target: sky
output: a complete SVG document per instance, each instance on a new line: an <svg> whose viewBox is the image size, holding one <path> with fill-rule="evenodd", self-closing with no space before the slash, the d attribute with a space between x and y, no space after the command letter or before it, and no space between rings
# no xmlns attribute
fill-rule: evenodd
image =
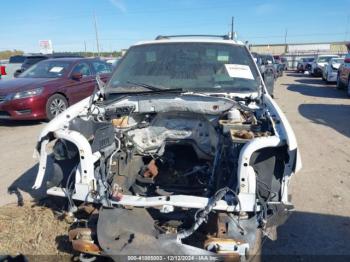
<svg viewBox="0 0 350 262"><path fill-rule="evenodd" d="M158 35L191 34L225 34L230 31L231 16L234 16L234 27L238 40L247 41L252 44L264 44L285 43L285 35L287 43L321 42L350 40L350 0L321 1L317 0L221 0L48 0L0 0L0 51L17 49L27 52L39 52L39 40L52 40L54 51L84 51L86 42L87 51L97 51L94 24L94 13L96 18L101 50L106 52L127 48L135 42L153 39Z"/></svg>

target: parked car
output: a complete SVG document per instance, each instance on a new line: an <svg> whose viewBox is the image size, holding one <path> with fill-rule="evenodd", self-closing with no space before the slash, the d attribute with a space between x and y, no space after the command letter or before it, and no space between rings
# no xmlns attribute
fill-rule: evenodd
<svg viewBox="0 0 350 262"><path fill-rule="evenodd" d="M322 80L326 81L327 83L332 82L336 82L337 80L338 70L341 64L344 63L344 58L332 58L328 63L326 66L324 66L322 73Z"/></svg>
<svg viewBox="0 0 350 262"><path fill-rule="evenodd" d="M107 80L108 76L111 71L110 66L104 62L96 59L70 58L60 58L56 59L48 59L40 62L34 65L14 79L10 80L5 80L0 82L0 119L26 120L33 119L52 119L67 108L68 106L73 104L92 94L95 86L95 78L96 74L101 74L102 79Z"/></svg>
<svg viewBox="0 0 350 262"><path fill-rule="evenodd" d="M117 66L117 65L120 59L121 58L100 58L103 60L107 63L111 65L113 69L114 68Z"/></svg>
<svg viewBox="0 0 350 262"><path fill-rule="evenodd" d="M334 58L339 58L339 56L337 55L319 55L317 56L316 56L314 61L311 66L311 75L321 77L324 66L326 66L331 59Z"/></svg>
<svg viewBox="0 0 350 262"><path fill-rule="evenodd" d="M1 63L1 60L0 62L0 79L1 81L2 77L7 75L6 70L6 66L5 65Z"/></svg>
<svg viewBox="0 0 350 262"><path fill-rule="evenodd" d="M307 71L311 72L312 66L313 61L314 63L315 58L313 57L305 57L307 58L302 58L298 61L296 71L297 73L302 72L302 73L306 71Z"/></svg>
<svg viewBox="0 0 350 262"><path fill-rule="evenodd" d="M273 56L276 63L283 66L281 66L282 71L284 71L288 70L288 62L286 58L282 56L278 55L275 55Z"/></svg>
<svg viewBox="0 0 350 262"><path fill-rule="evenodd" d="M345 56L344 63L340 65L338 72L337 79L337 88L340 89L346 88L348 96L350 96L350 53Z"/></svg>
<svg viewBox="0 0 350 262"><path fill-rule="evenodd" d="M14 76L14 77L18 77L17 76L25 71L33 65L41 61L52 58L60 58L77 57L81 58L83 57L78 55L72 54L59 53L55 53L53 54L32 54L25 56L25 58L20 68L15 71Z"/></svg>
<svg viewBox="0 0 350 262"><path fill-rule="evenodd" d="M70 107L45 126L38 139L37 149L40 155L39 169L33 189L41 188L45 177L48 195L67 197L70 212L77 210L74 200L98 205L97 210L88 222L69 231L69 238L75 251L95 255L153 255L162 254L191 255L206 255L227 254L228 258L237 257L247 261L259 252L262 235L276 237L276 227L283 223L293 207L288 199L290 178L302 167L295 136L283 112L268 94L258 69L245 45L227 38L196 36L162 36L153 41L141 42L129 48L124 58L120 61L107 85L99 83L99 92ZM47 161L46 147L47 143L53 143L53 163ZM54 166L53 172L45 175L49 164Z"/></svg>
<svg viewBox="0 0 350 262"><path fill-rule="evenodd" d="M252 55L257 65L262 76L262 78L271 97L274 97L274 88L276 76L276 70L272 63L275 61L267 59L270 57L260 54L253 52Z"/></svg>
<svg viewBox="0 0 350 262"><path fill-rule="evenodd" d="M16 56L11 56L8 61L4 62L5 61L0 62L0 66L4 69L2 69L0 80L1 79L5 80L14 78L14 75L17 70L20 69L23 63L26 58L26 56L22 55L14 55Z"/></svg>

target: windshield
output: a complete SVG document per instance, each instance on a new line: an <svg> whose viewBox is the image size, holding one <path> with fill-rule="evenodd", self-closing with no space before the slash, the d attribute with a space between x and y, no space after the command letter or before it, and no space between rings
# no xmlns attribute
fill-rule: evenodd
<svg viewBox="0 0 350 262"><path fill-rule="evenodd" d="M58 78L62 77L68 68L70 64L69 62L57 61L52 61L46 60L38 63L29 68L28 70L22 73L19 77L26 78Z"/></svg>
<svg viewBox="0 0 350 262"><path fill-rule="evenodd" d="M303 58L303 60L302 58L303 62L313 62L314 60L314 58Z"/></svg>
<svg viewBox="0 0 350 262"><path fill-rule="evenodd" d="M326 57L320 57L318 58L318 62L329 62L332 58L336 58L336 56L330 56Z"/></svg>
<svg viewBox="0 0 350 262"><path fill-rule="evenodd" d="M185 91L222 92L256 92L259 87L258 74L253 61L247 49L243 46L238 46L230 44L204 43L166 43L162 44L150 44L131 47L124 58L120 62L107 88L107 93L123 93L127 92L140 91L140 85L137 89L133 83L140 83L150 85L161 88L180 88Z"/></svg>
<svg viewBox="0 0 350 262"><path fill-rule="evenodd" d="M337 59L332 59L332 61L330 62L335 63L343 63L344 62L344 58L335 58Z"/></svg>

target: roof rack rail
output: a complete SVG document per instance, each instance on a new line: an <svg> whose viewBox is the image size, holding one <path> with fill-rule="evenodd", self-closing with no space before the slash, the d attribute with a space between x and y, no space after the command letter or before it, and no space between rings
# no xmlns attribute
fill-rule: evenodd
<svg viewBox="0 0 350 262"><path fill-rule="evenodd" d="M195 37L203 37L216 38L220 38L226 40L230 40L230 37L227 35L160 35L156 37L155 40L167 39L174 38L178 38Z"/></svg>

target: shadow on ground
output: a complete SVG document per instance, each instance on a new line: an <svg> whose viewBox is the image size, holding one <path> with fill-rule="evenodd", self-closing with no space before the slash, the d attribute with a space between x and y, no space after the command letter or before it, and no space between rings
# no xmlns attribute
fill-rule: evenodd
<svg viewBox="0 0 350 262"><path fill-rule="evenodd" d="M299 77L303 76L305 74L299 73L297 73L292 71L288 71L287 73L286 71L286 76Z"/></svg>
<svg viewBox="0 0 350 262"><path fill-rule="evenodd" d="M49 176L50 172L52 172L52 166L51 162L52 160L49 156L48 159L47 167L46 171L41 188L37 190L31 189L34 184L38 170L38 164L36 164L25 172L11 184L8 188L8 192L17 196L18 205L23 205L23 197L21 193L21 191L28 193L33 199L34 201L39 202L39 201L47 196L46 192L47 188L46 185L47 179Z"/></svg>
<svg viewBox="0 0 350 262"><path fill-rule="evenodd" d="M0 126L14 127L19 126L32 126L39 125L43 123L45 123L44 122L36 120L23 120L19 121L15 120L0 120Z"/></svg>
<svg viewBox="0 0 350 262"><path fill-rule="evenodd" d="M346 217L295 211L289 218L286 223L278 228L278 237L277 241L265 240L262 250L262 261L350 261L350 218Z"/></svg>
<svg viewBox="0 0 350 262"><path fill-rule="evenodd" d="M314 123L327 126L332 128L338 132L350 138L350 123L349 119L350 113L350 105L338 104L301 104L298 109L300 114L304 117L310 120Z"/></svg>
<svg viewBox="0 0 350 262"><path fill-rule="evenodd" d="M295 80L295 82L305 84L317 85L321 85L325 87L336 87L335 83L330 83L328 84L320 78L310 77L307 77L303 78L299 78Z"/></svg>
<svg viewBox="0 0 350 262"><path fill-rule="evenodd" d="M323 85L312 84L308 84L302 83L304 84L281 84L288 87L287 88L288 90L293 92L297 92L303 95L308 96L317 97L330 98L345 99L349 99L346 94L347 93L343 90L339 90L334 86L322 84Z"/></svg>

